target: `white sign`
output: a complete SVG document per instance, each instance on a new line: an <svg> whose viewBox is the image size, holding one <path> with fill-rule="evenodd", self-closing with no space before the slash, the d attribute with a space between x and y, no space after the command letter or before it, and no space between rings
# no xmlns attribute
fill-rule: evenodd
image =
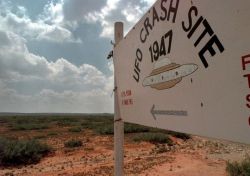
<svg viewBox="0 0 250 176"><path fill-rule="evenodd" d="M123 120L129 122L155 127L211 137L232 140L246 143L250 143L250 19L250 0L188 0L184 1L178 0L158 0L154 5L142 18L120 43L114 47L114 61L120 112Z"/></svg>

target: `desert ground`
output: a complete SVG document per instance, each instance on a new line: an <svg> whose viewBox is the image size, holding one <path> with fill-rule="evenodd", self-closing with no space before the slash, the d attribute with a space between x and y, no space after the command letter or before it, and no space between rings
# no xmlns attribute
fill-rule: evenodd
<svg viewBox="0 0 250 176"><path fill-rule="evenodd" d="M23 140L35 139L42 143L45 143L53 149L50 153L34 164L0 165L0 175L7 176L91 176L102 176L113 175L114 171L113 140L112 127L112 115L99 115L103 117L87 117L82 117L46 117L0 117L0 137L3 138ZM248 154L250 154L250 146L221 140L211 139L195 136L187 136L183 134L160 130L130 124L125 126L124 165L125 175L132 176L227 176L226 167L227 161L240 161ZM154 134L157 133L165 134L172 143L166 142L151 141L140 139L139 135L152 133L152 130ZM83 145L76 147L66 147L64 143L72 139L81 141Z"/></svg>

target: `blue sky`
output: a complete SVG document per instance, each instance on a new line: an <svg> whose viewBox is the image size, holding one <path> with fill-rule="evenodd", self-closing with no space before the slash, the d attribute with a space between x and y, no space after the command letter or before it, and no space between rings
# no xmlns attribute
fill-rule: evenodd
<svg viewBox="0 0 250 176"><path fill-rule="evenodd" d="M112 48L110 41L113 40L113 25L115 21L123 21L125 26L125 33L137 22L149 7L153 4L155 0L34 0L1 0L0 3L0 106L0 112L81 112L85 113L98 112L113 112L113 98L111 97L113 86L113 67L111 61L106 60L106 56Z"/></svg>

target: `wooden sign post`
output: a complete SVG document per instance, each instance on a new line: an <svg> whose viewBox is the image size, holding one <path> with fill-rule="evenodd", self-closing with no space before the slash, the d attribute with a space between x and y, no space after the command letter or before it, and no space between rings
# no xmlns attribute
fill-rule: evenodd
<svg viewBox="0 0 250 176"><path fill-rule="evenodd" d="M116 80L116 76L114 75L114 99L114 154L115 166L114 170L115 172L115 176L122 176L124 175L123 166L124 152L123 148L124 140L124 123L122 120L118 103L119 103L118 98L118 94ZM115 45L119 43L123 38L123 23L121 22L116 22L115 25Z"/></svg>

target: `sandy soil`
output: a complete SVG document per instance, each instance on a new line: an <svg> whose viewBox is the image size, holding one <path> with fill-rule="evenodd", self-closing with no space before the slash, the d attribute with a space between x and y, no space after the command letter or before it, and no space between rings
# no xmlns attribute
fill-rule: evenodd
<svg viewBox="0 0 250 176"><path fill-rule="evenodd" d="M125 154L124 158L125 164L125 175L132 176L202 176L226 176L226 172L225 169L227 160L233 161L242 159L246 154L250 154L250 147L245 145L216 140L208 139L194 136L193 138L187 141L184 141L180 139L172 138L175 143L175 146L157 145L144 142L138 143L131 141L130 136L125 136ZM56 129L61 130L59 136L53 136L42 139L54 148L55 152L49 156L43 159L37 164L27 166L0 168L0 175L35 176L92 176L113 175L114 171L113 164L113 136L98 136L90 131L84 131L80 133L75 133L73 137L79 139L85 144L81 147L74 149L68 149L64 147L64 142L72 138L72 133L66 132L68 130ZM25 135L30 135L31 136L38 135L37 132L25 134L19 133L20 136ZM4 132L3 128L1 132Z"/></svg>

